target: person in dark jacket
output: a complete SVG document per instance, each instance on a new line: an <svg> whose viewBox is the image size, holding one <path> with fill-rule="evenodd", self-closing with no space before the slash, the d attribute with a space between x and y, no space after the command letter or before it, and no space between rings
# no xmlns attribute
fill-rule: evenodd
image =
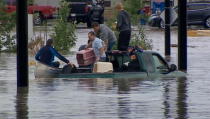
<svg viewBox="0 0 210 119"><path fill-rule="evenodd" d="M72 65L69 60L68 60L54 49L52 45L53 44L53 40L52 39L48 39L46 43L46 46L45 46L39 50L35 57L36 60L47 65L58 68L60 64L58 61L54 61L54 58L55 56L67 64L68 64Z"/></svg>
<svg viewBox="0 0 210 119"><path fill-rule="evenodd" d="M116 27L119 32L120 32L119 36L118 45L118 50L123 51L127 51L131 37L131 23L130 16L127 11L124 10L122 3L118 3L115 8L116 8L116 9L118 12L117 21L117 25Z"/></svg>

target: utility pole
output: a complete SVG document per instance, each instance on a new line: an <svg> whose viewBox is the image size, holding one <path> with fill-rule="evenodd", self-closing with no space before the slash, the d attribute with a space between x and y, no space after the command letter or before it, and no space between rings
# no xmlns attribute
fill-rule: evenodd
<svg viewBox="0 0 210 119"><path fill-rule="evenodd" d="M17 27L16 31L17 37L17 87L28 87L28 27L27 4L27 0L17 0L17 5L16 3L17 11Z"/></svg>
<svg viewBox="0 0 210 119"><path fill-rule="evenodd" d="M178 23L178 69L183 71L187 71L187 0L178 0L178 20L179 18Z"/></svg>
<svg viewBox="0 0 210 119"><path fill-rule="evenodd" d="M171 37L170 22L171 21L170 18L171 17L170 10L170 0L165 0L165 56L170 56L171 54L171 47L170 49L171 41Z"/></svg>

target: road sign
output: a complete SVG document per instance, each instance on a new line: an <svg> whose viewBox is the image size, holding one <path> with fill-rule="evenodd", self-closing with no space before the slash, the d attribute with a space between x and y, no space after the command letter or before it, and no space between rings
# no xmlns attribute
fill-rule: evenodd
<svg viewBox="0 0 210 119"><path fill-rule="evenodd" d="M176 12L173 8L170 8L170 25L171 25L175 22L178 17L177 13ZM163 21L165 22L165 9L161 14L160 16Z"/></svg>

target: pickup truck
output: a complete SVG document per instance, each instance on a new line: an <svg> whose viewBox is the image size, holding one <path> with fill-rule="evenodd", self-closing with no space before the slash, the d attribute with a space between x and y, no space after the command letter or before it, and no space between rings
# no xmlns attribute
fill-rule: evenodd
<svg viewBox="0 0 210 119"><path fill-rule="evenodd" d="M130 53L124 52L115 52L107 53L109 60L113 65L113 72L99 73L93 73L91 67L77 67L74 71L72 67L67 65L62 68L54 68L41 63L37 63L35 74L36 79L37 78L145 78L153 79L156 78L168 78L185 77L186 73L177 70L177 66L173 64L169 65L164 59L161 55L156 52L150 51L135 51L130 56Z"/></svg>
<svg viewBox="0 0 210 119"><path fill-rule="evenodd" d="M87 24L87 27L91 27L92 23L95 22L103 23L104 22L104 18L103 16L104 10L103 3L99 3L95 0L65 0L70 3L70 10L69 17L69 21L78 23L82 22Z"/></svg>
<svg viewBox="0 0 210 119"><path fill-rule="evenodd" d="M41 25L43 22L43 20L51 18L53 18L53 16L57 10L57 8L56 7L48 6L41 6L35 5L32 5L28 6L28 14L33 14L33 21L34 25ZM14 5L6 5L6 11L7 13L11 13L16 11L16 6Z"/></svg>

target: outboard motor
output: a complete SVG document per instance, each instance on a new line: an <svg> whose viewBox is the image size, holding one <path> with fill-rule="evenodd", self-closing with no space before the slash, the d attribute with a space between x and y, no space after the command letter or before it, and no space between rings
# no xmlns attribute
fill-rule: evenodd
<svg viewBox="0 0 210 119"><path fill-rule="evenodd" d="M62 74L66 74L77 73L77 70L75 66L69 65L65 65L62 70Z"/></svg>

